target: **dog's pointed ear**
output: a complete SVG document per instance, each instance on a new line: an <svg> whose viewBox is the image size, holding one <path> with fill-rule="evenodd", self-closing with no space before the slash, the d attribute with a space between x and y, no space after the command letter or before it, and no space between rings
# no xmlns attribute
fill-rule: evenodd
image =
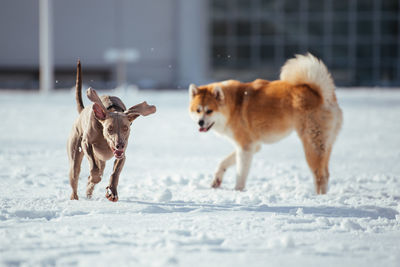
<svg viewBox="0 0 400 267"><path fill-rule="evenodd" d="M218 101L223 101L224 99L224 94L222 88L218 85L216 85L213 89L213 93L215 97Z"/></svg>
<svg viewBox="0 0 400 267"><path fill-rule="evenodd" d="M145 101L141 103L134 106L133 106L126 111L124 112L127 116L128 118L131 122L141 115L143 116L147 116L156 112L156 107L153 105L148 105L146 101Z"/></svg>
<svg viewBox="0 0 400 267"><path fill-rule="evenodd" d="M105 110L103 110L103 109L98 103L94 103L93 106L93 111L96 118L97 119L101 121L105 120L107 116L107 114Z"/></svg>
<svg viewBox="0 0 400 267"><path fill-rule="evenodd" d="M189 87L189 94L191 100L198 92L198 89L196 85L194 84L190 84Z"/></svg>

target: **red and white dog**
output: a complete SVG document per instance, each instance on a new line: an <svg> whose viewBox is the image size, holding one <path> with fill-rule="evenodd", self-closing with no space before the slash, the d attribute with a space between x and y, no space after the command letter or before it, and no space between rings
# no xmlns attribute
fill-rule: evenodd
<svg viewBox="0 0 400 267"><path fill-rule="evenodd" d="M236 164L237 176L235 190L244 190L252 158L254 153L258 151L262 143L274 143L289 135L292 131L296 131L302 142L308 164L314 176L315 186L317 194L326 194L329 177L328 164L334 142L342 125L342 112L336 100L334 82L324 63L310 54L305 55L298 55L294 58L287 61L282 68L279 81L270 81L258 79L252 82L244 83L234 80L213 83L197 87L192 83L189 88L191 117L198 123L201 132L206 132L211 129L224 136L228 137L234 142L236 149L220 163L211 186L216 188L221 185L225 171L229 167Z"/></svg>

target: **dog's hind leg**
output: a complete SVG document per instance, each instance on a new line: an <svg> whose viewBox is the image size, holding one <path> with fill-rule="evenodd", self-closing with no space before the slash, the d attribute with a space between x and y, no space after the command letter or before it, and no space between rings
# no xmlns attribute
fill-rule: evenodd
<svg viewBox="0 0 400 267"><path fill-rule="evenodd" d="M336 136L337 132L331 118L328 113L318 115L311 113L306 116L306 118L297 131L300 138L303 144L304 149L307 162L312 172L313 172L315 188L317 194L325 194L327 193L329 177L329 160L334 139L333 135Z"/></svg>
<svg viewBox="0 0 400 267"><path fill-rule="evenodd" d="M313 173L315 189L317 194L326 194L328 189L329 173L328 164L331 148L322 150L316 150L312 145L308 144L304 144L304 147L307 161L310 168Z"/></svg>
<svg viewBox="0 0 400 267"><path fill-rule="evenodd" d="M215 174L214 179L211 186L214 188L216 188L220 187L221 183L222 183L223 177L227 169L228 168L236 163L236 152L232 152L231 154L227 156L224 160L221 161Z"/></svg>
<svg viewBox="0 0 400 267"><path fill-rule="evenodd" d="M83 157L83 152L81 148L81 138L77 135L72 134L68 141L68 146L67 148L70 165L69 178L72 189L71 200L79 200L78 196L77 191L79 176L81 168L81 164Z"/></svg>
<svg viewBox="0 0 400 267"><path fill-rule="evenodd" d="M114 202L118 201L118 197L117 188L119 180L119 176L121 172L125 162L125 158L121 158L123 159L117 159L114 161L113 172L110 177L109 186L107 186L106 198L111 201Z"/></svg>

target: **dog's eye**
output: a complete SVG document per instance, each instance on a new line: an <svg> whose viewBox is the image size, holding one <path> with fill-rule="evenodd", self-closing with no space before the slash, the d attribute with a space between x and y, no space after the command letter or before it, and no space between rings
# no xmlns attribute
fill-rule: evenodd
<svg viewBox="0 0 400 267"><path fill-rule="evenodd" d="M206 114L210 114L214 111L212 110L208 110L207 109Z"/></svg>
<svg viewBox="0 0 400 267"><path fill-rule="evenodd" d="M198 113L202 112L201 111L199 108L195 111Z"/></svg>
<svg viewBox="0 0 400 267"><path fill-rule="evenodd" d="M113 127L111 126L108 127L108 132L112 132L113 131Z"/></svg>

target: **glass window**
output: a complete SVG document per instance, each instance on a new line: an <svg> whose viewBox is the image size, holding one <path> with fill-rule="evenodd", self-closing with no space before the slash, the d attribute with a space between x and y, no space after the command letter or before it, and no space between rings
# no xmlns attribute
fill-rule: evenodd
<svg viewBox="0 0 400 267"><path fill-rule="evenodd" d="M333 9L334 12L346 12L348 10L349 6L349 1L347 0L335 0L337 1L332 1Z"/></svg>
<svg viewBox="0 0 400 267"><path fill-rule="evenodd" d="M308 4L308 8L310 13L320 13L324 12L324 2L326 1L318 0L309 0ZM338 1L333 1L336 2Z"/></svg>
<svg viewBox="0 0 400 267"><path fill-rule="evenodd" d="M368 58L372 58L373 54L373 46L370 44L359 44L355 47L357 48L356 51L357 58L364 59Z"/></svg>
<svg viewBox="0 0 400 267"><path fill-rule="evenodd" d="M299 48L299 46L295 44L291 44L289 45L285 45L284 50L285 59L286 58L291 58L295 56L295 55L300 53Z"/></svg>
<svg viewBox="0 0 400 267"><path fill-rule="evenodd" d="M275 11L275 5L276 5L275 1L267 0L261 0L260 4L261 8L262 11L265 12L271 13Z"/></svg>
<svg viewBox="0 0 400 267"><path fill-rule="evenodd" d="M381 81L383 81L385 83L390 84L390 82L395 80L396 78L396 69L393 67L383 67L380 71ZM397 81L397 85L398 83L400 81Z"/></svg>
<svg viewBox="0 0 400 267"><path fill-rule="evenodd" d="M370 19L363 19L357 21L357 35L359 36L363 36L367 35L368 36L372 36L373 32L373 21Z"/></svg>
<svg viewBox="0 0 400 267"><path fill-rule="evenodd" d="M260 23L260 32L262 36L270 36L275 34L276 32L275 26L276 27L274 22L270 21L264 21Z"/></svg>
<svg viewBox="0 0 400 267"><path fill-rule="evenodd" d="M213 11L218 13L222 13L226 12L229 8L229 3L228 5L229 0L212 0L212 9Z"/></svg>
<svg viewBox="0 0 400 267"><path fill-rule="evenodd" d="M345 44L337 44L332 46L332 57L334 58L333 60L335 61L335 58L347 58L348 56L348 46Z"/></svg>
<svg viewBox="0 0 400 267"><path fill-rule="evenodd" d="M342 19L334 18L333 21L332 25L333 35L337 36L341 36L346 37L348 34L349 27L349 23L347 19Z"/></svg>
<svg viewBox="0 0 400 267"><path fill-rule="evenodd" d="M251 49L250 45L238 45L237 48L237 58L242 60L245 59L250 59L251 55Z"/></svg>
<svg viewBox="0 0 400 267"><path fill-rule="evenodd" d="M274 58L275 53L275 49L274 45L261 45L260 48L260 54L262 61L272 61Z"/></svg>
<svg viewBox="0 0 400 267"><path fill-rule="evenodd" d="M323 60L323 46L319 44L313 44L308 47L308 51L314 55L315 56L319 58L322 58Z"/></svg>
<svg viewBox="0 0 400 267"><path fill-rule="evenodd" d="M286 14L292 16L297 16L299 14L300 6L300 1L294 0L286 0L284 3L283 9Z"/></svg>
<svg viewBox="0 0 400 267"><path fill-rule="evenodd" d="M363 67L361 68L357 68L356 75L356 79L358 84L361 85L370 85L372 81L373 73L373 69L369 67Z"/></svg>
<svg viewBox="0 0 400 267"><path fill-rule="evenodd" d="M380 47L380 53L383 61L384 60L389 60L396 59L398 56L398 48L397 44L382 44Z"/></svg>
<svg viewBox="0 0 400 267"><path fill-rule="evenodd" d="M307 0L307 4L299 0L210 0L210 6L213 10L210 23L211 47L210 55L212 64L217 69L229 74L231 69L239 79L248 72L255 74L261 69L277 71L286 59L307 51L322 59L340 75L342 84L351 85L374 85L383 81L375 80L383 72L388 85L394 82L400 86L400 77L397 77L400 59L400 49L398 42L400 31L399 22L400 0ZM377 25L374 16L377 3L380 9L380 20ZM330 17L331 21L326 18L327 8L332 8ZM304 18L301 13L304 3L307 8ZM380 56L378 67L374 61L376 56ZM274 74L265 73L268 77ZM330 39L332 43L324 43Z"/></svg>
<svg viewBox="0 0 400 267"><path fill-rule="evenodd" d="M236 34L240 37L245 36L250 36L251 34L251 23L248 21L240 20L242 21L237 21L235 25Z"/></svg>
<svg viewBox="0 0 400 267"><path fill-rule="evenodd" d="M299 36L300 34L301 29L301 25L299 21L298 20L294 20L290 19L292 20L286 20L284 24L285 26L284 31L285 29L285 34L288 35L295 36ZM299 38L294 38L297 39Z"/></svg>
<svg viewBox="0 0 400 267"><path fill-rule="evenodd" d="M228 30L228 25L227 21L221 20L214 20L212 24L212 31L213 36L227 36Z"/></svg>
<svg viewBox="0 0 400 267"><path fill-rule="evenodd" d="M309 34L315 37L319 37L323 35L323 27L324 25L322 21L316 20L312 20L308 22L308 28Z"/></svg>
<svg viewBox="0 0 400 267"><path fill-rule="evenodd" d="M397 0L383 0L381 1L382 7L382 11L386 12L397 13L399 10L399 1Z"/></svg>
<svg viewBox="0 0 400 267"><path fill-rule="evenodd" d="M360 12L369 12L373 11L374 6L373 4L373 0L360 0L362 1L357 1L357 11Z"/></svg>
<svg viewBox="0 0 400 267"><path fill-rule="evenodd" d="M239 11L243 12L247 12L251 11L251 5L252 1L244 0L236 0L236 7Z"/></svg>
<svg viewBox="0 0 400 267"><path fill-rule="evenodd" d="M214 65L225 65L228 63L227 60L228 50L226 45L222 45L218 44L219 45L214 44L212 48L212 60Z"/></svg>
<svg viewBox="0 0 400 267"><path fill-rule="evenodd" d="M399 34L398 29L398 22L395 20L390 19L388 20L385 19L381 21L381 31L382 35L392 36L396 36Z"/></svg>

